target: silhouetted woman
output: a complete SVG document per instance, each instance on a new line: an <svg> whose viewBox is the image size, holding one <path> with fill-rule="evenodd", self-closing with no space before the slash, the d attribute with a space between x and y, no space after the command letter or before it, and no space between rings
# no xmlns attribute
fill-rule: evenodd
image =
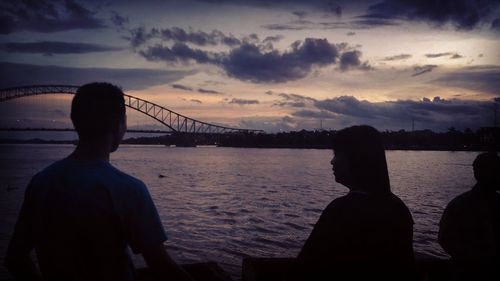
<svg viewBox="0 0 500 281"><path fill-rule="evenodd" d="M378 278L407 280L412 278L414 263L412 243L413 229L413 221L409 210L401 200L391 192L385 153L380 133L370 126L352 126L336 133L333 144L334 156L331 162L336 181L349 188L349 193L332 201L323 212L297 258L292 279L306 279L351 280L356 279L377 280Z"/></svg>

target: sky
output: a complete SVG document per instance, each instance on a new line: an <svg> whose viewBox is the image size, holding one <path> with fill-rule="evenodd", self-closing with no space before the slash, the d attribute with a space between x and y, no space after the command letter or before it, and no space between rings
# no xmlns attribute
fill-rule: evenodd
<svg viewBox="0 0 500 281"><path fill-rule="evenodd" d="M14 1L0 0L0 88L42 84L58 84L79 85L95 81L106 81L119 85L128 94L154 102L184 115L207 122L241 128L261 129L270 132L321 129L340 129L350 125L369 124L380 130L421 129L445 131L452 127L459 129L493 126L495 103L500 106L500 0L403 0L345 1L341 0L281 1L247 0L126 1L26 0ZM0 127L70 127L69 112L70 97L50 95L42 98L21 98L0 104ZM130 111L131 127L162 129L161 124Z"/></svg>

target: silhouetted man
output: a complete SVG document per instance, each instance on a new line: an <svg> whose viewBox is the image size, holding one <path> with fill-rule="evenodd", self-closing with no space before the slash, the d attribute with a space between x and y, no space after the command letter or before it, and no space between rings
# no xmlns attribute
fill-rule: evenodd
<svg viewBox="0 0 500 281"><path fill-rule="evenodd" d="M123 92L116 86L106 83L92 83L80 87L72 101L71 118L79 137L79 142L73 153L66 158L54 163L34 176L26 189L24 201L19 216L5 259L6 266L17 279L38 279L42 275L44 280L136 280L135 271L127 246L130 246L134 253L141 253L152 272L161 280L189 280L190 278L170 257L162 244L167 238L155 207L147 188L141 181L118 170L109 163L109 154L117 149L126 131L126 118ZM39 265L39 273L30 257L30 252L35 249Z"/></svg>
<svg viewBox="0 0 500 281"><path fill-rule="evenodd" d="M474 176L478 182L472 189L458 196L449 203L444 212L440 223L439 242L443 248L452 257L453 273L456 280L500 280L500 261L499 257L500 245L500 196L497 192L500 188L500 159L496 153L490 152L479 154L473 163Z"/></svg>
<svg viewBox="0 0 500 281"><path fill-rule="evenodd" d="M322 213L297 258L292 279L313 280L411 280L414 269L414 259L412 243L413 229L413 220L410 212L403 202L391 192L388 172L384 149L380 133L374 128L367 126L353 126L335 133L333 146L334 156L331 162L336 181L349 188L349 193L332 201Z"/></svg>

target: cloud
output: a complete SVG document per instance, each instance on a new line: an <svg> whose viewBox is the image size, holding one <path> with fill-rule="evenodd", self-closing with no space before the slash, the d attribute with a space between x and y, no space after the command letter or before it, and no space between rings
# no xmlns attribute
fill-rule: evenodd
<svg viewBox="0 0 500 281"><path fill-rule="evenodd" d="M455 54L450 52L446 52L444 53L435 53L425 54L426 57L431 58L436 58L444 56L450 56Z"/></svg>
<svg viewBox="0 0 500 281"><path fill-rule="evenodd" d="M259 44L249 43L245 39L242 45L232 48L229 53L223 52L217 53L193 48L183 43L176 43L171 47L158 44L137 51L141 56L150 61L161 61L169 63L180 63L187 64L192 62L215 65L223 69L228 76L241 80L257 83L277 83L300 79L306 76L316 67L323 67L335 64L340 58L340 70L345 71L352 69L368 70L372 67L366 62L360 62L361 52L350 47L346 43L334 44L329 43L327 39L307 38L303 41L295 41L288 50L281 52L270 46L264 46ZM255 41L259 37L253 36Z"/></svg>
<svg viewBox="0 0 500 281"><path fill-rule="evenodd" d="M337 115L333 113L327 111L321 110L322 111L306 110L298 110L300 111L293 112L292 115L296 117L306 118L321 119L336 119Z"/></svg>
<svg viewBox="0 0 500 281"><path fill-rule="evenodd" d="M457 53L456 53L454 54L449 58L454 59L459 59L465 57Z"/></svg>
<svg viewBox="0 0 500 281"><path fill-rule="evenodd" d="M239 79L256 83L277 82L284 82L292 80L296 80L304 77L310 73L313 66L325 66L336 63L339 53L337 46L329 43L327 39L306 38L303 42L299 41L292 44L292 50L281 53L276 50L268 52L262 52L257 45L250 44L246 44L234 49L222 60L221 64L228 75Z"/></svg>
<svg viewBox="0 0 500 281"><path fill-rule="evenodd" d="M292 93L276 93L272 91L266 91L264 94L277 96L282 99L274 102L273 106L284 107L288 107L303 108L311 104L316 101L316 99L309 97Z"/></svg>
<svg viewBox="0 0 500 281"><path fill-rule="evenodd" d="M187 45L183 43L175 43L171 48L158 44L148 47L144 50L140 50L139 54L145 58L150 61L163 61L173 63L189 63L191 60L201 64L206 64L208 63L217 64L219 60L219 54L198 49L192 49Z"/></svg>
<svg viewBox="0 0 500 281"><path fill-rule="evenodd" d="M383 58L382 61L389 61L404 60L412 57L412 55L410 54L399 54L401 55L396 55Z"/></svg>
<svg viewBox="0 0 500 281"><path fill-rule="evenodd" d="M367 17L391 19L400 18L413 21L424 21L436 26L441 26L450 23L458 29L465 30L472 30L483 23L488 21L491 16L499 6L500 2L496 0L485 0L481 1L471 0L460 0L450 1L430 0L426 1L416 0L398 1L400 0L384 0L372 5L368 9L368 14L363 16Z"/></svg>
<svg viewBox="0 0 500 281"><path fill-rule="evenodd" d="M294 8L292 13L299 17L303 17L307 14L303 10L313 10L323 12L327 12L328 15L334 15L340 17L342 13L342 8L336 1L328 0L310 0L306 1L302 0L288 0L284 1L280 0L276 1L258 0L196 0L199 2L204 2L215 5L226 4L231 5L252 6L264 8L276 7L279 8Z"/></svg>
<svg viewBox="0 0 500 281"><path fill-rule="evenodd" d="M361 52L357 50L353 50L353 51L344 52L340 57L340 70L342 71L346 71L352 69L370 70L373 69L368 63L369 62L364 62L362 63L359 58L361 56Z"/></svg>
<svg viewBox="0 0 500 281"><path fill-rule="evenodd" d="M261 25L262 28L270 30L300 30L311 29L311 26L307 25L299 24L267 24L265 25Z"/></svg>
<svg viewBox="0 0 500 281"><path fill-rule="evenodd" d="M245 99L233 98L230 102L229 100L229 104L249 105L252 104L259 104L259 101L257 100L251 100Z"/></svg>
<svg viewBox="0 0 500 281"><path fill-rule="evenodd" d="M291 114L297 117L320 118L329 118L352 123L377 125L377 127L386 129L407 127L414 120L420 128L426 128L436 130L445 130L450 127L462 128L476 128L489 125L491 112L492 101L484 101L453 99L447 100L435 96L433 99L425 98L420 101L408 100L403 100L379 102L372 102L364 100L359 100L352 96L342 96L318 101L314 104L319 111L301 110Z"/></svg>
<svg viewBox="0 0 500 281"><path fill-rule="evenodd" d="M129 41L134 48L140 47L152 39L159 39L164 42L172 41L178 43L188 43L200 46L215 46L221 44L229 46L236 46L241 44L241 40L235 37L231 34L227 35L220 31L215 29L208 33L200 30L196 31L191 29L187 30L178 27L166 28L152 28L149 30L142 26L128 29L129 35L124 37L125 39Z"/></svg>
<svg viewBox="0 0 500 281"><path fill-rule="evenodd" d="M307 15L307 12L305 11L295 11L291 13L302 19L303 18Z"/></svg>
<svg viewBox="0 0 500 281"><path fill-rule="evenodd" d="M483 93L494 96L500 96L500 66L474 66L451 72L445 74L441 77L432 81L432 83L442 85L449 87L453 87L482 92Z"/></svg>
<svg viewBox="0 0 500 281"><path fill-rule="evenodd" d="M424 74L428 72L430 72L435 68L439 66L435 65L425 65L423 66L418 66L414 67L414 72L411 76L413 77L418 76Z"/></svg>
<svg viewBox="0 0 500 281"><path fill-rule="evenodd" d="M117 12L115 11L111 11L111 13L110 20L119 31L124 30L125 30L129 27L130 21L128 17L122 16Z"/></svg>
<svg viewBox="0 0 500 281"><path fill-rule="evenodd" d="M199 100L195 99L191 99L190 101L196 103L201 104L203 103Z"/></svg>
<svg viewBox="0 0 500 281"><path fill-rule="evenodd" d="M282 35L276 35L274 36L267 36L263 41L263 43L270 42L278 42L285 37Z"/></svg>
<svg viewBox="0 0 500 281"><path fill-rule="evenodd" d="M356 33L352 31L348 32L345 34L348 36L354 36Z"/></svg>
<svg viewBox="0 0 500 281"><path fill-rule="evenodd" d="M0 5L0 34L8 34L20 31L29 31L47 33L71 30L80 29L94 29L106 27L101 19L96 18L93 12L74 0L39 0L35 1L3 1Z"/></svg>
<svg viewBox="0 0 500 281"><path fill-rule="evenodd" d="M223 93L213 90L206 89L202 88L200 88L199 87L198 92L206 94L212 94L219 95Z"/></svg>
<svg viewBox="0 0 500 281"><path fill-rule="evenodd" d="M46 55L61 54L81 54L95 52L103 52L116 51L123 50L123 48L117 47L94 44L82 43L61 42L55 41L40 41L38 42L30 42L26 43L22 42L14 42L4 43L0 44L0 50L10 53L38 53Z"/></svg>
<svg viewBox="0 0 500 281"><path fill-rule="evenodd" d="M500 18L496 18L491 24L491 29L497 32L500 32Z"/></svg>
<svg viewBox="0 0 500 281"><path fill-rule="evenodd" d="M0 84L3 87L12 87L32 85L62 84L71 85L81 85L85 83L97 81L105 81L119 85L125 90L138 90L147 88L153 86L172 83L194 73L186 71L173 71L135 68L129 69L99 68L85 68L65 67L50 65L16 64L16 63L0 62Z"/></svg>
<svg viewBox="0 0 500 281"><path fill-rule="evenodd" d="M193 91L193 89L191 87L179 84L172 84L172 86L171 84L172 88L177 89L188 91Z"/></svg>
<svg viewBox="0 0 500 281"><path fill-rule="evenodd" d="M315 22L303 20L296 20L286 23L277 23L261 25L262 28L270 30L286 30L290 31L309 30L319 30L342 29L371 29L379 27L400 25L400 23L394 19L388 19L366 18L360 16L353 20L343 21L338 21ZM354 35L352 31L352 33L347 33L347 35Z"/></svg>

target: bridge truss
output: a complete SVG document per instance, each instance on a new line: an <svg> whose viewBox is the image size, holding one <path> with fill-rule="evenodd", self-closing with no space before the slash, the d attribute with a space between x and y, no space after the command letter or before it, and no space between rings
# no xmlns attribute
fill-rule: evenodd
<svg viewBox="0 0 500 281"><path fill-rule="evenodd" d="M160 122L174 132L180 133L209 134L236 133L263 132L262 130L246 129L227 127L200 121L183 115L159 105L140 98L125 94L125 105L130 108L140 112ZM0 89L0 102L22 97L46 94L75 94L79 87L68 85L34 85L32 86L25 86Z"/></svg>

